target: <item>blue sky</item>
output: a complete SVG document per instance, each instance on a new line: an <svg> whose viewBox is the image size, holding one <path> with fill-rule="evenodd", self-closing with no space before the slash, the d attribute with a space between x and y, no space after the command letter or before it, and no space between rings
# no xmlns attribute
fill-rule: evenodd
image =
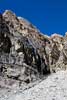
<svg viewBox="0 0 67 100"><path fill-rule="evenodd" d="M17 16L21 16L27 19L31 22L36 26L37 26L38 29L45 34L45 33L49 35L53 34L54 33L58 33L64 35L65 33L66 31L67 33L67 0L0 0L0 12L4 12L4 10L9 9L16 13Z"/></svg>

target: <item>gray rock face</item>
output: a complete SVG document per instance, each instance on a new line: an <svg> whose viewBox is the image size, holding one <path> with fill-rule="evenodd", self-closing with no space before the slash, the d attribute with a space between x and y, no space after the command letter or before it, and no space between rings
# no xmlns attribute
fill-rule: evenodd
<svg viewBox="0 0 67 100"><path fill-rule="evenodd" d="M66 69L67 59L67 49L66 40L67 36L63 37L57 34L55 34L50 37L47 36L40 33L40 31L35 28L37 27L34 26L29 22L22 18L18 17L12 12L7 10L1 15L0 16L0 76L4 79L10 81L11 79L13 83L16 82L20 83L19 84L23 82L27 83L27 84L42 77L46 74L50 74L51 71L57 71L59 69ZM63 67L60 66L62 65Z"/></svg>
<svg viewBox="0 0 67 100"><path fill-rule="evenodd" d="M32 24L23 19L17 18L15 14L14 14L10 11L4 11L6 12L2 15L0 15L0 73L2 77L8 79L8 82L10 78L10 80L14 80L19 81L19 84L23 82L27 83L31 83L30 82L35 80L41 76L42 75L44 75L50 73L50 69L48 65L49 65L49 64L45 62L45 58L42 56L45 56L45 52L44 54L45 48L45 41L47 41L49 40L42 35L40 33ZM43 49L40 48L42 47Z"/></svg>

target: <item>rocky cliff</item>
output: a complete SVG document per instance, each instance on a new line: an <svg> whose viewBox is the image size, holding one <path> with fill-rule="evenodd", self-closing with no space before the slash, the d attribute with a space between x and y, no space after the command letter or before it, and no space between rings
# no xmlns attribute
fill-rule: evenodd
<svg viewBox="0 0 67 100"><path fill-rule="evenodd" d="M50 37L42 34L36 27L29 22L23 18L19 17L15 17L17 16L12 12L7 10L2 14L0 14L0 86L3 87L10 87L14 86L14 83L16 86L20 86L22 83L26 83L27 84L45 76L46 75L51 73L52 72L56 72L58 70L62 70L60 69L66 70L67 62L67 32L66 35L64 37L60 35L56 34L54 34L51 36Z"/></svg>

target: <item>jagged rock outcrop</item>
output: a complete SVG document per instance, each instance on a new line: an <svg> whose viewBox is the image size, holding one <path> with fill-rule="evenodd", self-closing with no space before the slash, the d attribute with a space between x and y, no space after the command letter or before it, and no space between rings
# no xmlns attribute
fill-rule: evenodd
<svg viewBox="0 0 67 100"><path fill-rule="evenodd" d="M19 81L19 84L23 82L27 83L31 83L30 82L35 80L43 75L50 73L50 69L49 64L47 61L48 61L48 58L45 58L48 56L45 56L46 52L45 50L45 46L46 44L44 43L51 41L47 38L49 37L44 37L33 25L25 20L20 18L21 17L15 17L17 16L10 11L6 11L1 15L0 16L0 69L1 77L3 77L3 79L7 81L6 79L11 79L12 81L15 80Z"/></svg>
<svg viewBox="0 0 67 100"><path fill-rule="evenodd" d="M40 33L40 31L34 26L31 23L24 19L20 17L16 17L16 15L12 12L7 10L2 14L0 14L0 78L4 80L6 81L6 83L13 83L17 82L17 84L19 84L23 82L28 83L42 77L46 74L48 74L53 71L54 72L58 70L58 68L61 69L66 69L67 61L67 46L66 39L67 41L67 36L63 37L61 35L55 34L49 37ZM5 83L4 81L3 81L4 85Z"/></svg>

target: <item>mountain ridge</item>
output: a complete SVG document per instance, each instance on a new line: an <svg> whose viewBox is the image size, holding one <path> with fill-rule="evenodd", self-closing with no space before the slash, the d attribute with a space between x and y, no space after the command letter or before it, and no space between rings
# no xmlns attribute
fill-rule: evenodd
<svg viewBox="0 0 67 100"><path fill-rule="evenodd" d="M23 18L22 19L17 17L12 11L7 10L1 15L0 16L0 71L1 75L0 78L4 85L3 86L5 86L5 80L6 82L7 87L9 86L15 88L20 85L24 83L24 84L28 84L40 78L42 78L46 75L51 74L49 73L55 72L59 70L66 70L67 66L67 35L64 36L57 34L56 33L51 36L43 35L34 25L27 21ZM2 83L0 84L2 87ZM13 87L14 85L15 83L15 87ZM12 83L11 85L9 84Z"/></svg>

